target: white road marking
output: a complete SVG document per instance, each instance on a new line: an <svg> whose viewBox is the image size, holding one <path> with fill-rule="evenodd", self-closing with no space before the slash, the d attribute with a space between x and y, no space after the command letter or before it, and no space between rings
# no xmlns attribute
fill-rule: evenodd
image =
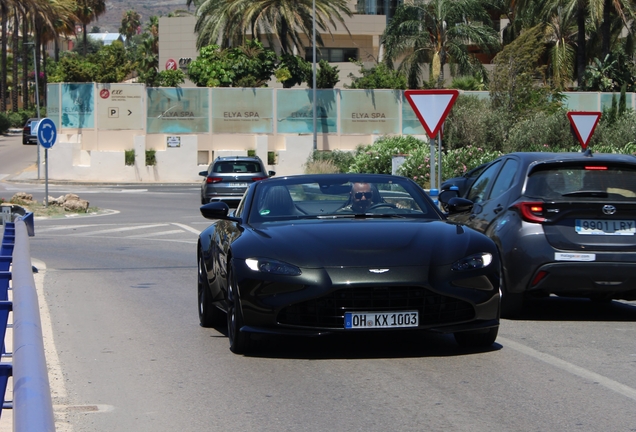
<svg viewBox="0 0 636 432"><path fill-rule="evenodd" d="M506 338L498 337L497 341L504 346L520 352L524 354L566 371L581 378L595 382L613 391L636 401L636 389L630 387L606 377L548 354L536 350L519 343L513 341Z"/></svg>
<svg viewBox="0 0 636 432"><path fill-rule="evenodd" d="M144 225L136 226L122 227L104 230L95 231L84 233L78 233L72 235L79 236L90 236L98 234L111 233L135 230L151 228L168 226L170 224L152 224L150 225Z"/></svg>
<svg viewBox="0 0 636 432"><path fill-rule="evenodd" d="M169 230L171 231L153 232L155 233L143 234L128 236L124 237L126 238L141 238L159 236L181 233L185 232L182 230Z"/></svg>
<svg viewBox="0 0 636 432"><path fill-rule="evenodd" d="M184 224L178 223L173 223L171 224L179 227L183 229L191 232L197 235L198 235L202 232L201 231Z"/></svg>
<svg viewBox="0 0 636 432"><path fill-rule="evenodd" d="M38 233L45 233L51 231L55 231L73 229L90 227L97 226L101 226L103 225L90 224L88 225L74 225L62 226L46 227L42 227L38 226L37 229Z"/></svg>

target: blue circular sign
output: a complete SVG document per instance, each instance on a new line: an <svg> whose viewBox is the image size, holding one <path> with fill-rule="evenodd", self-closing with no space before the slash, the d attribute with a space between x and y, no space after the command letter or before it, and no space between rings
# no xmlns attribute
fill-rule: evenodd
<svg viewBox="0 0 636 432"><path fill-rule="evenodd" d="M43 147L47 149L51 148L55 143L57 135L56 127L53 121L49 118L45 118L39 121L37 132L37 136L39 144Z"/></svg>

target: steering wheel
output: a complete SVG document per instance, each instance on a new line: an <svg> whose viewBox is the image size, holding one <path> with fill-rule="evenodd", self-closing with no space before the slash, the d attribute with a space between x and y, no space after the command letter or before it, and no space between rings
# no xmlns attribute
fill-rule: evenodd
<svg viewBox="0 0 636 432"><path fill-rule="evenodd" d="M380 208L385 207L395 209L397 209L397 206L393 204L385 202L379 202L381 203L377 203L369 207L368 210L371 210Z"/></svg>

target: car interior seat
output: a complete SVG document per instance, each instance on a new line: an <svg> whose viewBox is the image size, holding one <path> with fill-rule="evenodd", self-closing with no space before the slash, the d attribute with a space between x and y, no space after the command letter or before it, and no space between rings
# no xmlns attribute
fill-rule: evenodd
<svg viewBox="0 0 636 432"><path fill-rule="evenodd" d="M220 167L220 172L224 173L228 173L233 171L233 168L231 164L222 164Z"/></svg>
<svg viewBox="0 0 636 432"><path fill-rule="evenodd" d="M300 215L302 214L295 205L287 188L283 186L274 186L269 189L260 207L260 214L264 216L283 216Z"/></svg>

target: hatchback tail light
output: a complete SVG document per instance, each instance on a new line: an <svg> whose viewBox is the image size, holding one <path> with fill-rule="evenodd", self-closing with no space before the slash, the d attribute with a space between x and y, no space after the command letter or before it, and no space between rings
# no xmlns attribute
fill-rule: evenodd
<svg viewBox="0 0 636 432"><path fill-rule="evenodd" d="M267 179L269 177L253 177L252 180L254 182Z"/></svg>
<svg viewBox="0 0 636 432"><path fill-rule="evenodd" d="M206 179L206 183L209 184L221 182L224 179L221 177L207 177Z"/></svg>
<svg viewBox="0 0 636 432"><path fill-rule="evenodd" d="M521 202L513 205L520 213L523 219L528 222L535 223L544 223L547 219L543 216L544 208L544 202Z"/></svg>

